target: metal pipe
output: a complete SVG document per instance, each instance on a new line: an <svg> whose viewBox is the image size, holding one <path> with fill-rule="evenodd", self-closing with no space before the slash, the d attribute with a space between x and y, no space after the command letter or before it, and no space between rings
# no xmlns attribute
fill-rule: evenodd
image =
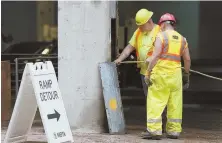
<svg viewBox="0 0 222 143"><path fill-rule="evenodd" d="M24 58L26 57L22 58L15 58L14 63L15 61L15 96L16 98L19 90L19 65L23 65L27 63L19 63L19 61L24 62L24 60L31 60L46 59L44 60L51 59L57 59L57 57L56 56L52 57L51 55L51 57L43 56L42 57L38 57Z"/></svg>
<svg viewBox="0 0 222 143"><path fill-rule="evenodd" d="M201 72L190 69L190 72L198 74L209 78L218 80L222 81L222 78L215 77L207 74L205 74ZM127 64L131 64L140 63L145 63L145 61L124 61L119 63ZM180 67L183 69L184 69L184 67Z"/></svg>
<svg viewBox="0 0 222 143"><path fill-rule="evenodd" d="M145 63L145 61L124 61L119 63L123 64L127 64L140 63Z"/></svg>
<svg viewBox="0 0 222 143"><path fill-rule="evenodd" d="M0 55L7 56L24 56L22 55L27 56L45 56L45 57L49 56L50 55L37 54L29 54L19 53L15 53L9 54L11 53L7 54L9 53L4 53ZM56 54L50 54L51 57L52 56L59 56Z"/></svg>
<svg viewBox="0 0 222 143"><path fill-rule="evenodd" d="M57 59L57 57L34 57L30 58L18 58L16 59L23 60L32 60L35 59L33 60L42 59Z"/></svg>

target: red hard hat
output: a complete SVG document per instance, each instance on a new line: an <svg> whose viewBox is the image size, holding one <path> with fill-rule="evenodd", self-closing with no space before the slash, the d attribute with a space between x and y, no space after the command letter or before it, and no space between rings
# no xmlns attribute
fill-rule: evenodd
<svg viewBox="0 0 222 143"><path fill-rule="evenodd" d="M162 15L158 23L158 25L159 25L164 22L167 21L171 21L175 23L176 23L176 19L175 19L174 15L170 14L171 13L167 13L163 15Z"/></svg>

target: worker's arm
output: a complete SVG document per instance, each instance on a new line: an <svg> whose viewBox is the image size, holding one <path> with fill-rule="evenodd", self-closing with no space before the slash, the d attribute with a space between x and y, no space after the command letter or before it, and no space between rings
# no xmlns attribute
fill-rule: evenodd
<svg viewBox="0 0 222 143"><path fill-rule="evenodd" d="M188 46L185 46L185 48L182 55L184 62L184 66L186 74L187 73L189 73L191 64L191 61L189 51Z"/></svg>
<svg viewBox="0 0 222 143"><path fill-rule="evenodd" d="M183 50L182 56L184 61L184 65L185 73L183 73L183 79L182 77L183 81L183 88L184 90L188 88L189 88L189 81L190 83L189 78L189 74L191 63L191 61L188 47L188 43L186 41L184 52Z"/></svg>
<svg viewBox="0 0 222 143"><path fill-rule="evenodd" d="M124 49L119 57L114 61L116 64L120 64L120 62L121 62L127 58L130 54L131 52L135 50L135 48L130 44L128 44Z"/></svg>
<svg viewBox="0 0 222 143"><path fill-rule="evenodd" d="M119 57L114 61L116 64L120 64L120 62L121 62L127 58L130 54L130 53L136 49L135 47L136 47L137 40L136 36L137 38L138 28L134 33L129 42L129 43L124 49Z"/></svg>
<svg viewBox="0 0 222 143"><path fill-rule="evenodd" d="M154 50L152 55L150 59L149 57L149 65L147 71L148 76L149 76L151 71L152 71L153 68L156 64L158 60L162 50L162 42L160 38L158 37L157 37L155 42L154 45Z"/></svg>

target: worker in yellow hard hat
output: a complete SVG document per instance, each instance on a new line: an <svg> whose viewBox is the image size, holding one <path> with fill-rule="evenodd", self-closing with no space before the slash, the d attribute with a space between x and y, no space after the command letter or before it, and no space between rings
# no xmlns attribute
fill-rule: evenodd
<svg viewBox="0 0 222 143"><path fill-rule="evenodd" d="M147 102L148 106L147 107L147 133L143 138L150 138L161 139L162 131L161 123L162 125L161 115L165 107L167 106L167 122L166 129L167 137L174 139L178 138L182 130L181 126L182 122L182 93L183 87L181 65L181 56L183 57L185 70L184 79L185 83L183 84L189 85L189 74L191 62L189 53L188 44L185 38L174 29L176 22L175 18L172 14L166 13L160 18L159 23L162 32L158 34L154 44L155 47L152 56L148 59L149 63L149 67L148 65L146 80L149 84Z"/></svg>
<svg viewBox="0 0 222 143"><path fill-rule="evenodd" d="M125 48L121 54L114 62L117 64L119 64L130 55L130 53L136 50L137 60L147 61L145 60L152 55L153 48L153 44L156 36L160 31L160 27L152 21L152 18L153 12L146 9L141 9L136 13L135 20L138 27L136 31L134 33L129 43ZM141 80L142 80L143 90L146 97L147 95L147 93L148 87L145 82L144 78L145 78L146 71L148 64L146 63L140 63L136 66L139 68L140 68Z"/></svg>

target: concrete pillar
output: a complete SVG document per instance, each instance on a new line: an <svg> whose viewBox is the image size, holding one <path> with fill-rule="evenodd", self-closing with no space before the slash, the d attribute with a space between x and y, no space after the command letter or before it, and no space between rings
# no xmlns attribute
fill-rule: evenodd
<svg viewBox="0 0 222 143"><path fill-rule="evenodd" d="M104 102L102 94L102 89L98 67L98 63L108 61L111 59L110 38L110 26L109 5L108 1L71 1L58 1L58 54L59 60L58 64L59 72L58 70L59 83L71 128L75 132L90 132L99 133L104 132L104 123L105 115Z"/></svg>

